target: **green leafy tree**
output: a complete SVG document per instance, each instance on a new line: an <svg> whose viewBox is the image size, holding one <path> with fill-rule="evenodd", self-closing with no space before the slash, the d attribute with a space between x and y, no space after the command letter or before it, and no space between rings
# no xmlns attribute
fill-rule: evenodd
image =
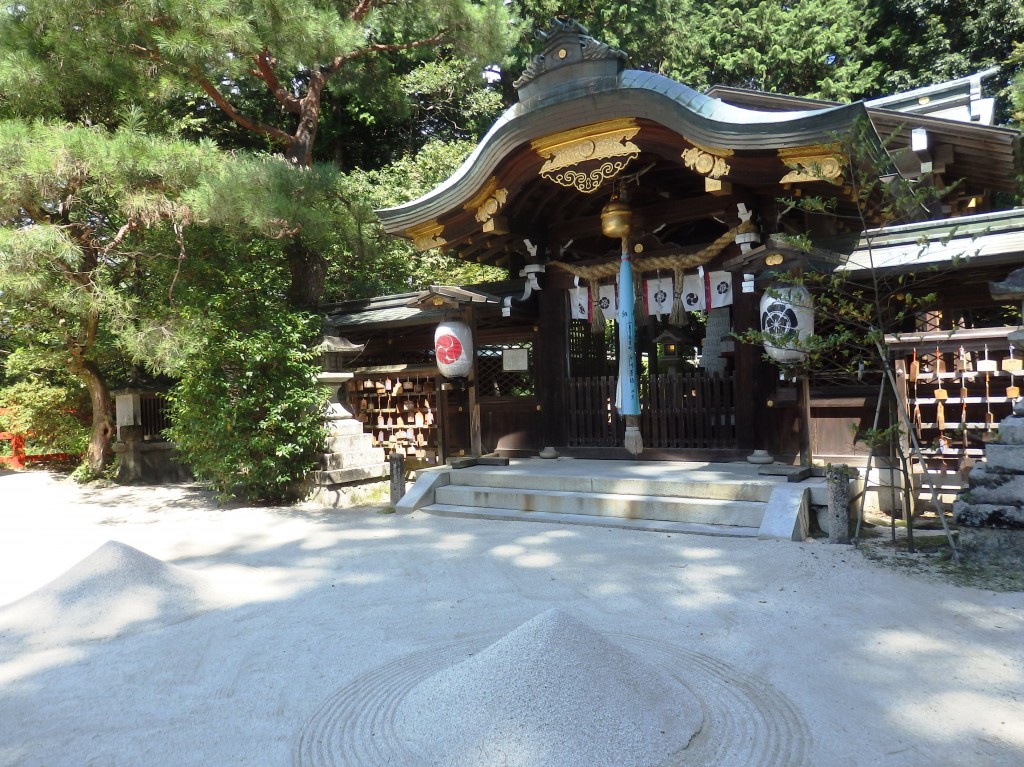
<svg viewBox="0 0 1024 767"><path fill-rule="evenodd" d="M320 328L318 316L290 311L285 301L287 269L266 267L275 260L253 246L239 245L224 252L221 259L201 259L192 274L182 277L179 313L200 340L179 371L181 378L170 394L172 424L168 435L197 476L208 482L221 498L240 497L251 501L278 502L293 500L301 494L301 484L323 450L325 431L323 422L324 392L316 383L320 355L304 342ZM222 246L231 239L218 238Z"/></svg>
<svg viewBox="0 0 1024 767"><path fill-rule="evenodd" d="M475 145L471 142L435 141L428 144L416 155L403 158L379 170L353 171L341 180L343 198L348 201L350 230L343 233L339 246L345 249L342 256L332 259L329 300L340 300L421 289L432 284L468 284L504 279L507 275L505 271L494 267L463 262L437 249L419 253L408 241L386 235L372 210L400 205L428 192L451 175Z"/></svg>
<svg viewBox="0 0 1024 767"><path fill-rule="evenodd" d="M979 0L975 2L951 2L947 0L872 0L877 12L871 32L872 38L878 40L877 59L884 67L884 75L878 84L878 91L866 95L885 95L972 74L985 68L1002 64L1010 58L1016 45L1024 41L1024 5L1018 0ZM1007 67L995 77L995 89L1002 98L1003 106L1007 103L1014 67ZM1006 113L1000 115L1001 121L1006 119ZM1019 60L1015 71L1021 71Z"/></svg>
<svg viewBox="0 0 1024 767"><path fill-rule="evenodd" d="M846 101L858 98L873 90L880 74L880 66L873 62L874 44L869 32L874 13L870 0L797 0L790 2L775 0L724 0L720 2L695 2L688 5L687 11L673 20L670 35L674 43L662 68L666 73L698 89L719 84L811 97Z"/></svg>
<svg viewBox="0 0 1024 767"><path fill-rule="evenodd" d="M510 5L525 29L506 80L506 94L511 95L511 82L527 62L534 47L531 27L546 29L554 16L568 16L580 22L598 39L630 54L629 67L661 72L699 90L717 84L752 88L812 97L851 100L873 89L881 71L872 62L874 47L868 30L874 14L871 0L724 0L715 3L698 0L646 0L630 3L560 3L553 0L514 0Z"/></svg>
<svg viewBox="0 0 1024 767"><path fill-rule="evenodd" d="M146 253L156 258L168 257L146 250L147 233L162 227L179 239L194 215L185 198L208 165L210 147L156 139L127 130L111 133L100 128L3 121L0 127L0 301L5 306L16 306L20 315L39 331L38 338L51 340L48 349L85 385L90 399L92 422L87 458L90 473L99 473L109 458L109 443L114 433L108 378L99 350L137 315L137 301L131 290Z"/></svg>
<svg viewBox="0 0 1024 767"><path fill-rule="evenodd" d="M13 43L0 51L0 89L18 114L31 113L36 98L65 114L101 114L109 121L121 99L136 103L148 93L161 105L176 97L193 98L197 89L245 135L262 137L294 166L311 167L328 89L338 93L342 120L354 125L388 111L399 81L419 60L457 54L481 69L504 49L507 26L502 3L497 0L424 0L416 3L375 0L218 3L170 1L157 4L127 4L113 0L96 3L79 0L30 0L15 7L0 25L0 37ZM301 229L290 235L286 251L292 263L291 302L297 308L313 308L322 297L328 261ZM81 83L96 84L96 103L88 108L74 106ZM371 107L378 95L386 94L382 110ZM369 146L373 136L362 137Z"/></svg>
<svg viewBox="0 0 1024 767"><path fill-rule="evenodd" d="M45 378L33 376L0 388L0 408L9 409L8 413L0 414L0 431L8 431L18 434L28 435L27 445L30 452L81 454L86 450L90 432L78 418L74 405L81 405L81 389L49 382Z"/></svg>
<svg viewBox="0 0 1024 767"><path fill-rule="evenodd" d="M154 4L72 0L28 0L11 8L2 30L11 42L2 59L0 87L27 114L33 102L50 104L66 114L73 111L75 93L96 97L108 120L119 97L137 101L140 95L188 94L198 88L242 129L263 135L283 146L283 154L296 165L309 166L321 116L322 99L329 85L372 69L376 60L398 52L419 51L430 57L441 51L460 50L471 56L481 53L480 69L502 50L506 24L500 1L434 0L413 3L381 0L258 2L182 2L175 0ZM255 89L263 92L277 110L276 120L267 119L271 111L245 112L232 100L240 92L250 98Z"/></svg>

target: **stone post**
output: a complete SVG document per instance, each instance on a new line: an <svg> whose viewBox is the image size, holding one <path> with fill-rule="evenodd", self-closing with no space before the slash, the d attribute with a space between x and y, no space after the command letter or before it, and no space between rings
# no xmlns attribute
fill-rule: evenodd
<svg viewBox="0 0 1024 767"><path fill-rule="evenodd" d="M142 481L144 477L142 451L144 435L144 428L140 425L123 425L119 427L120 441L124 446L118 451L120 456L116 477L118 483L127 484Z"/></svg>
<svg viewBox="0 0 1024 767"><path fill-rule="evenodd" d="M405 455L401 450L396 450L390 454L389 458L390 464L390 498L392 505L397 505L406 492L405 487Z"/></svg>
<svg viewBox="0 0 1024 767"><path fill-rule="evenodd" d="M850 477L850 469L845 465L835 465L829 464L826 470L826 483L828 491L828 532L830 544L846 544L850 543L849 528Z"/></svg>

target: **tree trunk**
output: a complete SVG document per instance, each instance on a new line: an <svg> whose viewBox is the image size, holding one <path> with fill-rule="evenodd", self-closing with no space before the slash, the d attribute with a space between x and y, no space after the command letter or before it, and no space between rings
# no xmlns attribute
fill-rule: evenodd
<svg viewBox="0 0 1024 767"><path fill-rule="evenodd" d="M305 310L315 310L323 294L328 264L323 255L308 248L298 235L288 245L286 249L291 275L291 281L288 291L288 300L293 308Z"/></svg>
<svg viewBox="0 0 1024 767"><path fill-rule="evenodd" d="M290 137L285 152L285 158L293 165L305 168L310 167L312 163L312 152L318 128L320 110L319 89L314 93L309 94L302 100L299 118L295 131Z"/></svg>
<svg viewBox="0 0 1024 767"><path fill-rule="evenodd" d="M112 406L110 392L99 368L93 361L73 355L72 372L84 382L89 393L92 410L92 421L90 439L87 451L87 463L90 476L100 476L112 456L110 444L116 430L112 412Z"/></svg>

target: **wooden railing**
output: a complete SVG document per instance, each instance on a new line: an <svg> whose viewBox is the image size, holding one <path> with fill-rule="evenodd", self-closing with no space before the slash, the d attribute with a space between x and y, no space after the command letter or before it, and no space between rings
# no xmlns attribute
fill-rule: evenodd
<svg viewBox="0 0 1024 767"><path fill-rule="evenodd" d="M641 407L640 425L645 447L669 449L730 449L736 447L734 389L732 376L696 372L679 375L658 375L641 381L640 389ZM567 383L567 439L569 447L611 447L621 445L624 425L614 407L616 377L572 378Z"/></svg>

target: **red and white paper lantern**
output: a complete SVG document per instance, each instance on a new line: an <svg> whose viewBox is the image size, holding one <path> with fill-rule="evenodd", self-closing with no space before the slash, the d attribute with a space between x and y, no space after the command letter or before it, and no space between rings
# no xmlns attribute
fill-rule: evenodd
<svg viewBox="0 0 1024 767"><path fill-rule="evenodd" d="M434 336L434 343L436 362L440 373L444 376L450 378L466 377L471 370L473 355L473 346L471 329L466 323L459 320L444 320L437 326Z"/></svg>

